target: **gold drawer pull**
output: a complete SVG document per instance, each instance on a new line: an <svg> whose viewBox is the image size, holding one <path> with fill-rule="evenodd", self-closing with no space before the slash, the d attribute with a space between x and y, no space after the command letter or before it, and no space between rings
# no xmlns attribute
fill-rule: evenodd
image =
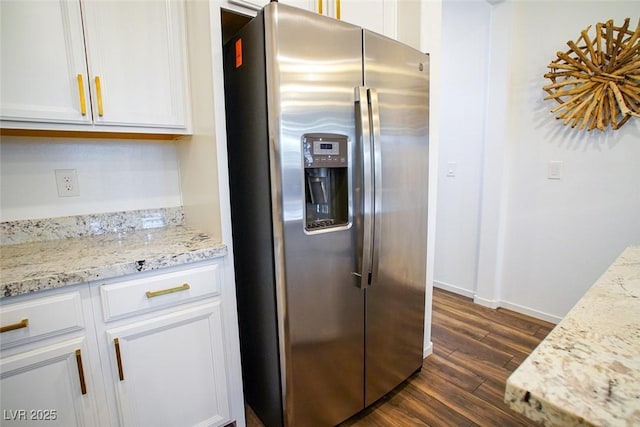
<svg viewBox="0 0 640 427"><path fill-rule="evenodd" d="M84 373L82 362L81 352L80 348L75 351L77 365L80 384L82 394L85 395L87 394L87 390L86 385Z"/></svg>
<svg viewBox="0 0 640 427"><path fill-rule="evenodd" d="M118 368L119 380L122 381L124 380L123 366L122 365L121 354L119 340L118 338L115 338L114 341L115 350Z"/></svg>
<svg viewBox="0 0 640 427"><path fill-rule="evenodd" d="M145 294L147 298L151 298L163 295L189 290L190 288L189 284L185 283L182 285L177 287L165 289L164 290L152 291L147 291Z"/></svg>
<svg viewBox="0 0 640 427"><path fill-rule="evenodd" d="M24 319L14 324L9 325L0 327L0 333L2 333L10 331L24 328L28 327L29 321L28 319Z"/></svg>

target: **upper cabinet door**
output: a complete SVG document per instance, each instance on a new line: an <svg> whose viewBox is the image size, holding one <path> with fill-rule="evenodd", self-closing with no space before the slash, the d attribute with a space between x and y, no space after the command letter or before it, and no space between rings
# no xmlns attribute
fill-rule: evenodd
<svg viewBox="0 0 640 427"><path fill-rule="evenodd" d="M266 5L272 1L270 0L226 0L231 9L233 9L238 6L244 9L247 9L251 11L256 12L263 8ZM281 3L293 6L311 11L318 12L317 5L319 1L327 1L325 0L277 0ZM251 15L255 15L255 13L250 13Z"/></svg>
<svg viewBox="0 0 640 427"><path fill-rule="evenodd" d="M395 39L397 35L397 4L398 0L280 0L280 2L286 4L315 12L319 14L350 23L386 36ZM250 2L262 5L268 4L269 0L228 0L231 2L245 3Z"/></svg>
<svg viewBox="0 0 640 427"><path fill-rule="evenodd" d="M62 0L50 2L18 1L4 1L0 1L0 15L1 65L0 118L4 120L68 123L89 123L91 119L88 82L80 8L80 3Z"/></svg>
<svg viewBox="0 0 640 427"><path fill-rule="evenodd" d="M396 38L396 12L397 0L326 0L327 15L353 24L394 39Z"/></svg>
<svg viewBox="0 0 640 427"><path fill-rule="evenodd" d="M139 126L147 127L186 128L186 68L184 15L183 2L172 0L155 0L151 1L87 1L82 3L85 20L85 32L92 96L93 117L96 125Z"/></svg>

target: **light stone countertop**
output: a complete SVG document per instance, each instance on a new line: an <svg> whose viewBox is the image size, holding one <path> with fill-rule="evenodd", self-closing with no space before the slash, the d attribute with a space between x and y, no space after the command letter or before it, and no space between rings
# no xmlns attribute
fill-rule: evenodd
<svg viewBox="0 0 640 427"><path fill-rule="evenodd" d="M513 410L547 426L640 426L640 245L626 249L553 330L507 380L505 400Z"/></svg>
<svg viewBox="0 0 640 427"><path fill-rule="evenodd" d="M164 210L144 214L153 219L154 225L161 224L165 226L154 228L142 228L146 225L140 221L140 212L131 212L91 216L89 221L84 217L57 218L53 220L23 221L3 224L3 233L6 240L21 238L22 242L0 245L0 283L2 287L0 299L46 289L58 288L83 283L222 257L227 254L227 247L201 232L183 224L181 209ZM48 236L42 241L30 237L37 233L41 239L44 230L53 229L57 233L64 228L59 225L64 221L83 225L66 227L65 237ZM85 224L100 224L99 231L86 230ZM171 214L178 219L166 220Z"/></svg>

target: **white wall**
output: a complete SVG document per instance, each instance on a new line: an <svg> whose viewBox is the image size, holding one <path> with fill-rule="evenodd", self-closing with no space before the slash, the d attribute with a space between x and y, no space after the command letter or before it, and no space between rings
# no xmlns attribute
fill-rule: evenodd
<svg viewBox="0 0 640 427"><path fill-rule="evenodd" d="M440 144L440 133L442 51L441 46L442 0L428 0L420 2L420 44L420 50L429 53L430 62L429 149L429 180L428 187L429 195L427 241L427 253L426 266L427 270L426 285L424 351L425 356L432 352L431 333L432 301L432 294L435 268L437 203L438 175L438 152ZM406 5L403 10L407 11L412 9ZM412 40L403 40L408 43Z"/></svg>
<svg viewBox="0 0 640 427"><path fill-rule="evenodd" d="M38 138L3 136L0 145L0 221L44 218L143 209L182 206L175 142L109 140L97 139ZM54 169L77 169L80 196L60 198L57 193Z"/></svg>
<svg viewBox="0 0 640 427"><path fill-rule="evenodd" d="M223 99L223 94L214 93L213 84L214 74L212 68L211 24L209 3L202 1L189 1L186 5L189 71L189 79L191 87L192 119L193 135L181 138L177 145L178 162L180 166L181 189L186 222L190 225L202 230L218 241L228 241L222 235L219 176L216 142L216 127L225 123L215 122L214 101L216 95ZM214 27L219 31L219 25Z"/></svg>
<svg viewBox="0 0 640 427"><path fill-rule="evenodd" d="M209 12L208 1L189 1L187 7L190 82L194 89L191 96L193 135L183 137L174 142L168 141L77 138L18 137L3 136L0 146L0 220L4 221L142 209L183 206L187 223L222 241L219 199L218 171L214 120ZM59 198L55 186L54 169L77 169L81 197Z"/></svg>
<svg viewBox="0 0 640 427"><path fill-rule="evenodd" d="M436 262L436 286L468 296L473 296L475 286L479 224L478 214L480 207L483 145L485 128L486 95L490 21L491 6L484 0L470 1L444 1L442 8L442 58L439 161L438 184L438 211L435 252ZM447 176L450 162L455 164L455 176Z"/></svg>
<svg viewBox="0 0 640 427"><path fill-rule="evenodd" d="M467 190L460 195L443 183L440 191L435 279L474 293L476 301L489 306L503 306L553 321L561 319L626 246L640 243L640 119L631 119L621 130L589 133L566 128L548 112L555 104L543 100L546 66L559 50L566 50L566 41L573 40L588 26L611 18L620 24L625 17L631 17L634 26L638 19L638 2L609 1L586 2L571 1L557 2L527 1L503 2L491 7L485 125L484 132L465 141L459 150L469 153L473 162L481 161L482 168L459 182ZM472 216L455 211L463 208L462 199L477 195L477 182L482 182L480 206L467 205L476 214L479 234L475 286L469 287L469 277L452 271L458 264L462 270L469 268L471 244L458 237L459 247L450 237L467 228L471 242L475 234ZM455 34L444 35L450 25L478 17L471 3L464 4L445 1L443 7L443 52L456 48ZM443 88L443 111L459 109L466 102L478 102L479 98L447 91L446 84ZM440 163L443 170L448 159L443 152L461 132L443 125ZM547 167L551 160L563 161L564 167L562 180L547 180ZM483 45L475 38L468 51ZM441 73L446 77L454 65L449 64ZM478 72L475 64L469 72ZM446 13L455 10L457 15Z"/></svg>
<svg viewBox="0 0 640 427"><path fill-rule="evenodd" d="M597 2L521 2L496 7L511 8L509 48L501 53L508 59L510 68L495 78L503 83L509 95L505 111L490 111L490 114L504 114L507 118L505 164L507 180L503 181L506 191L504 250L502 257L501 300L510 305L531 309L542 315L562 317L597 279L627 245L640 243L640 119L632 119L621 130L589 133L564 127L548 111L557 104L542 100L545 93L539 88L546 83L543 76L556 51L566 49L566 40L575 40L583 29L590 25L612 19L620 24L626 16L637 24L640 11L638 2L601 1ZM563 180L547 180L547 167L550 160L564 161Z"/></svg>

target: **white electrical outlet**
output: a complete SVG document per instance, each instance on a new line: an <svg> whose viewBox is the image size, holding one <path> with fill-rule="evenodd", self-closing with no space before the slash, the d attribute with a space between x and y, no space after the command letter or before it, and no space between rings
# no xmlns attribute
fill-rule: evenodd
<svg viewBox="0 0 640 427"><path fill-rule="evenodd" d="M79 186L76 169L56 169L55 171L56 183L59 197L72 197L80 195L79 190Z"/></svg>

